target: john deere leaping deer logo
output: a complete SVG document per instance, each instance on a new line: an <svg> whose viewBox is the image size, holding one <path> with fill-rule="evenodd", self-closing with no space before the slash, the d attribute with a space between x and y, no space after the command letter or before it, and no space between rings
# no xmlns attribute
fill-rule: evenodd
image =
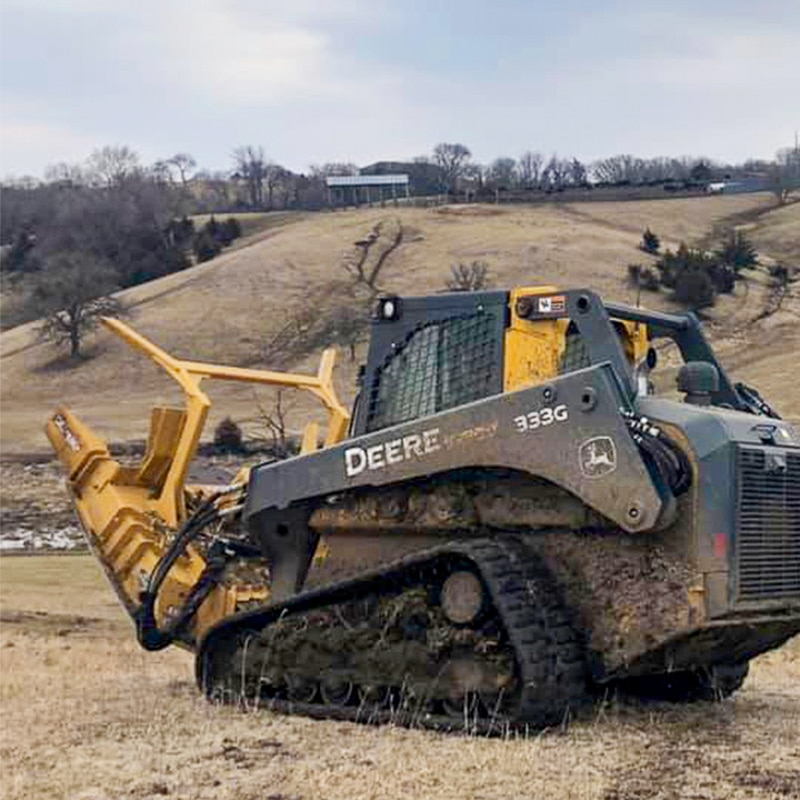
<svg viewBox="0 0 800 800"><path fill-rule="evenodd" d="M598 478L613 473L617 466L617 456L615 443L611 437L605 436L598 436L585 441L579 448L579 461L582 474L588 478Z"/></svg>

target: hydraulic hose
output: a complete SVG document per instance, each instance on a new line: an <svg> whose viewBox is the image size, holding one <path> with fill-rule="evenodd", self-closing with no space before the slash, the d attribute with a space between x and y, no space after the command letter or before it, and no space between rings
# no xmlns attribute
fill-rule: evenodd
<svg viewBox="0 0 800 800"><path fill-rule="evenodd" d="M212 495L201 504L178 531L150 576L147 587L140 595L141 604L135 615L138 642L147 650L160 650L172 644L183 627L191 618L214 587L227 562L223 548L213 546L209 549L207 566L182 607L165 629L159 629L154 613L160 589L170 570L189 544L193 541L211 524L222 516L216 504L221 497L244 489L240 486L233 486Z"/></svg>
<svg viewBox="0 0 800 800"><path fill-rule="evenodd" d="M661 478L676 497L686 492L691 484L692 470L690 461L680 446L674 442L646 417L641 417L630 411L623 410L622 412L632 437L640 449L647 457Z"/></svg>

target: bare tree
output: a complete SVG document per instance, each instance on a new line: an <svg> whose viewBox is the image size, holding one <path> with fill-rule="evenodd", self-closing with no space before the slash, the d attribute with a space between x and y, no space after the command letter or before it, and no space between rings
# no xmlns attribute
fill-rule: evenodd
<svg viewBox="0 0 800 800"><path fill-rule="evenodd" d="M480 191L484 188L489 176L489 168L475 162L470 162L465 165L460 176L459 185L463 188L474 191Z"/></svg>
<svg viewBox="0 0 800 800"><path fill-rule="evenodd" d="M185 188L191 177L191 172L196 168L197 164L194 158L189 153L177 153L165 161L167 165L175 168L178 172L181 185Z"/></svg>
<svg viewBox="0 0 800 800"><path fill-rule="evenodd" d="M519 175L521 183L525 187L538 187L541 179L541 172L544 161L543 155L537 152L526 151L520 158L518 162Z"/></svg>
<svg viewBox="0 0 800 800"><path fill-rule="evenodd" d="M286 209L298 205L300 197L300 187L309 180L304 175L297 175L290 170L286 169L281 174L278 186L280 197L280 207Z"/></svg>
<svg viewBox="0 0 800 800"><path fill-rule="evenodd" d="M587 180L587 169L578 159L573 157L569 163L568 174L570 183L574 186L580 186L585 184Z"/></svg>
<svg viewBox="0 0 800 800"><path fill-rule="evenodd" d="M454 292L466 292L479 291L489 287L489 265L485 262L477 260L469 264L461 263L451 266L451 276L446 282L447 289Z"/></svg>
<svg viewBox="0 0 800 800"><path fill-rule="evenodd" d="M273 454L276 458L281 459L289 457L295 450L290 439L287 426L287 416L292 410L292 405L286 403L284 389L278 389L271 409L265 407L254 392L255 404L258 410L258 418L265 435L257 435L253 438L270 441Z"/></svg>
<svg viewBox="0 0 800 800"><path fill-rule="evenodd" d="M231 181L227 173L222 171L209 172L204 170L195 173L193 191L195 202L200 210L207 210L211 211L229 207L235 202L237 195L237 188Z"/></svg>
<svg viewBox="0 0 800 800"><path fill-rule="evenodd" d="M68 344L72 359L79 359L85 335L96 327L98 316L119 316L123 311L122 303L109 295L118 287L116 274L109 264L94 260L79 252L59 252L47 260L45 268L38 274L27 301L32 312L43 319L38 331L42 337L58 346Z"/></svg>
<svg viewBox="0 0 800 800"><path fill-rule="evenodd" d="M640 183L653 183L670 180L685 180L690 177L691 170L699 163L697 159L690 158L658 157L647 159L638 158L628 154L614 156L596 161L591 165L590 170L594 179L599 182L612 184L627 183L635 184Z"/></svg>
<svg viewBox="0 0 800 800"><path fill-rule="evenodd" d="M254 208L263 208L263 185L266 175L267 162L262 146L247 145L238 147L233 152L236 173L246 182L250 204Z"/></svg>
<svg viewBox="0 0 800 800"><path fill-rule="evenodd" d="M81 186L87 183L86 172L82 166L75 164L69 164L65 162L60 162L46 167L44 175L46 183L74 186Z"/></svg>
<svg viewBox="0 0 800 800"><path fill-rule="evenodd" d="M785 148L777 152L775 163L770 167L768 175L768 183L770 190L775 196L780 206L786 203L791 192L800 189L800 149L797 145L792 148Z"/></svg>
<svg viewBox="0 0 800 800"><path fill-rule="evenodd" d="M493 186L500 189L509 189L516 185L518 176L517 163L515 159L508 157L501 157L494 160L489 169L489 179Z"/></svg>
<svg viewBox="0 0 800 800"><path fill-rule="evenodd" d="M264 173L264 178L267 190L267 207L271 210L273 207L273 199L276 188L283 182L290 173L282 166L273 162L269 162L265 164Z"/></svg>
<svg viewBox="0 0 800 800"><path fill-rule="evenodd" d="M557 189L561 188L565 185L570 169L570 161L560 159L554 154L547 164L542 173L542 182L551 188Z"/></svg>
<svg viewBox="0 0 800 800"><path fill-rule="evenodd" d="M131 176L141 174L141 166L138 154L129 147L121 145L105 146L92 152L87 163L87 174L89 178L108 187L118 186Z"/></svg>
<svg viewBox="0 0 800 800"><path fill-rule="evenodd" d="M150 169L150 176L157 182L164 184L173 184L173 177L171 169L168 163L164 160L159 160L154 163Z"/></svg>
<svg viewBox="0 0 800 800"><path fill-rule="evenodd" d="M594 162L592 166L592 171L595 178L599 182L612 184L626 181L635 182L638 174L638 170L637 159L630 155L625 154L611 157Z"/></svg>
<svg viewBox="0 0 800 800"><path fill-rule="evenodd" d="M647 181L654 182L660 182L672 180L685 180L688 176L691 168L691 164L687 163L687 159L683 159L671 157L656 157L651 159L646 159L642 161L643 174L642 178Z"/></svg>
<svg viewBox="0 0 800 800"><path fill-rule="evenodd" d="M775 164L769 170L767 178L767 183L769 190L775 197L779 205L784 205L787 201L791 191L799 185L797 181L793 181L788 170L783 165Z"/></svg>
<svg viewBox="0 0 800 800"><path fill-rule="evenodd" d="M457 190L459 180L471 156L471 152L465 145L458 143L440 143L434 148L433 155L435 163L440 169L442 184L447 191L452 193Z"/></svg>

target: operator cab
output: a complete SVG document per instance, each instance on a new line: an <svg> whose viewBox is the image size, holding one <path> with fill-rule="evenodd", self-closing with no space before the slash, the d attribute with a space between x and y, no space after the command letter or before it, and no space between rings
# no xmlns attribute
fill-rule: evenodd
<svg viewBox="0 0 800 800"><path fill-rule="evenodd" d="M447 294L423 298L388 297L380 299L375 312L368 361L361 373L361 392L351 432L356 435L384 428L498 394L527 388L605 360L623 364L625 374L630 376L632 393L650 393L649 374L656 362L646 322L608 316L595 295L561 291L553 286L498 291ZM577 304L582 298L602 316L600 331L587 329ZM571 294L577 312L570 313L568 307Z"/></svg>

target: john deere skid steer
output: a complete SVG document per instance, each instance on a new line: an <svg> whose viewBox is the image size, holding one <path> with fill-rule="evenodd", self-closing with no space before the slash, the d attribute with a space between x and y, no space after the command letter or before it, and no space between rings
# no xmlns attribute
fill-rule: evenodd
<svg viewBox="0 0 800 800"><path fill-rule="evenodd" d="M749 660L800 632L800 438L752 388L729 382L693 315L662 314L604 302L592 291L541 287L412 298L387 297L379 301L352 417L337 399L332 383L333 351L326 351L317 377L241 369L175 359L116 320L105 323L160 364L184 388L186 408L154 408L147 451L139 468L122 467L77 416L62 408L48 422L47 433L63 464L86 538L135 623L140 644L153 651L174 643L195 651L197 684L210 697L318 716L484 730L551 724L610 684L677 700L728 695L742 684ZM324 439L316 423L306 427L299 456L243 469L229 486L187 486L186 477L210 404L200 386L207 378L296 387L316 395L328 413ZM681 400L656 396L651 378L658 340L672 340L685 362L676 375Z"/></svg>

